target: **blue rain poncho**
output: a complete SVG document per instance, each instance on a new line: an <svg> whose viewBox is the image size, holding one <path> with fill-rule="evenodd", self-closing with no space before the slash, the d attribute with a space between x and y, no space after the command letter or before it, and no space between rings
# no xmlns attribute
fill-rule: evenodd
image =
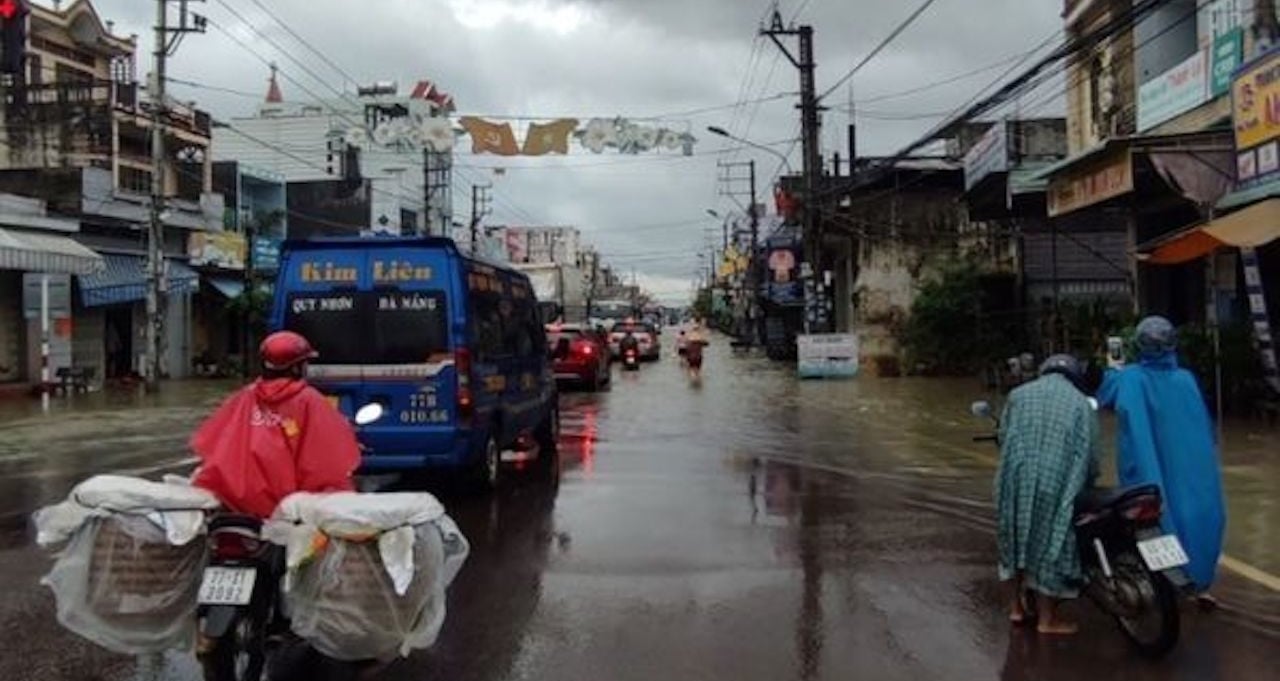
<svg viewBox="0 0 1280 681"><path fill-rule="evenodd" d="M1225 515L1218 458L1211 420L1197 382L1191 373L1179 367L1173 350L1145 354L1137 364L1109 371L1097 395L1101 405L1115 410L1118 418L1117 468L1120 485L1159 484L1165 505L1161 523L1166 531L1177 535L1191 561L1185 569L1198 590L1207 590L1212 583L1222 547Z"/></svg>

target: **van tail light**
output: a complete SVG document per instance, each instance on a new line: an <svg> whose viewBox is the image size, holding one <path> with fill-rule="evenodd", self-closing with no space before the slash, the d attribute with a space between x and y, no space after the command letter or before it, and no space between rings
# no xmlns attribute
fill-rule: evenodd
<svg viewBox="0 0 1280 681"><path fill-rule="evenodd" d="M263 543L260 538L250 531L237 528L228 528L213 532L211 537L213 557L220 559L245 559L256 555L263 549Z"/></svg>
<svg viewBox="0 0 1280 681"><path fill-rule="evenodd" d="M471 383L471 374L472 364L470 351L466 348L460 348L455 351L455 369L457 385L457 415L460 424L469 425L474 416L474 395Z"/></svg>
<svg viewBox="0 0 1280 681"><path fill-rule="evenodd" d="M1149 523L1158 522L1161 516L1161 499L1156 496L1149 495L1137 498L1125 505L1120 511L1121 516L1132 522L1139 523Z"/></svg>

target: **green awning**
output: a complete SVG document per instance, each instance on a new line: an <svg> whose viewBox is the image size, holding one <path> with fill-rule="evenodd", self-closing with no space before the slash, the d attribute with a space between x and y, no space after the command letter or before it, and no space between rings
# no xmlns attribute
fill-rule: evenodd
<svg viewBox="0 0 1280 681"><path fill-rule="evenodd" d="M1228 211L1275 197L1280 197L1280 180L1275 180L1253 188L1232 192L1224 196L1216 205L1216 211Z"/></svg>

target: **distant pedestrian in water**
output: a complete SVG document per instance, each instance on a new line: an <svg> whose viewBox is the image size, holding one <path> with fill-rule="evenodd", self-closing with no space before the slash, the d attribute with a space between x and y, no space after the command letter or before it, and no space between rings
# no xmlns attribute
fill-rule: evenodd
<svg viewBox="0 0 1280 681"><path fill-rule="evenodd" d="M1135 365L1108 371L1098 394L1100 405L1114 409L1118 418L1117 468L1120 485L1156 484L1161 488L1165 509L1161 522L1166 531L1176 534L1191 562L1185 568L1200 595L1202 605L1213 606L1214 600L1206 593L1213 582L1222 547L1225 515L1220 469L1211 419L1204 398L1193 374L1179 367L1176 355L1176 333L1169 320L1154 315L1138 323L1136 344L1140 359Z"/></svg>
<svg viewBox="0 0 1280 681"><path fill-rule="evenodd" d="M1044 361L1039 378L1012 391L1001 421L1001 453L994 489L998 521L999 579L1013 584L1009 620L1019 625L1028 619L1028 605L1022 600L1027 589L1038 592L1039 632L1046 634L1073 634L1078 626L1061 618L1058 607L1063 600L1076 597L1083 578L1073 526L1075 498L1096 478L1099 441L1097 414L1081 388L1082 368L1074 358L1059 354Z"/></svg>

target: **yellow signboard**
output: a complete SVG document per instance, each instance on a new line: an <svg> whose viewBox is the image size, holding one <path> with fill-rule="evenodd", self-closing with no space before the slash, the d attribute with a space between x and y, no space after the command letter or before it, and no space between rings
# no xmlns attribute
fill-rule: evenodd
<svg viewBox="0 0 1280 681"><path fill-rule="evenodd" d="M1280 53L1275 53L1242 71L1232 83L1233 117L1237 149L1242 150L1254 148L1280 136Z"/></svg>
<svg viewBox="0 0 1280 681"><path fill-rule="evenodd" d="M233 232L195 232L190 235L188 243L188 254L192 265L217 267L225 269L244 269L247 250L247 242L242 234Z"/></svg>
<svg viewBox="0 0 1280 681"><path fill-rule="evenodd" d="M1085 164L1080 168L1066 171L1051 180L1048 189L1048 216L1055 217L1129 193L1134 189L1132 163L1128 148L1109 154L1098 161Z"/></svg>

